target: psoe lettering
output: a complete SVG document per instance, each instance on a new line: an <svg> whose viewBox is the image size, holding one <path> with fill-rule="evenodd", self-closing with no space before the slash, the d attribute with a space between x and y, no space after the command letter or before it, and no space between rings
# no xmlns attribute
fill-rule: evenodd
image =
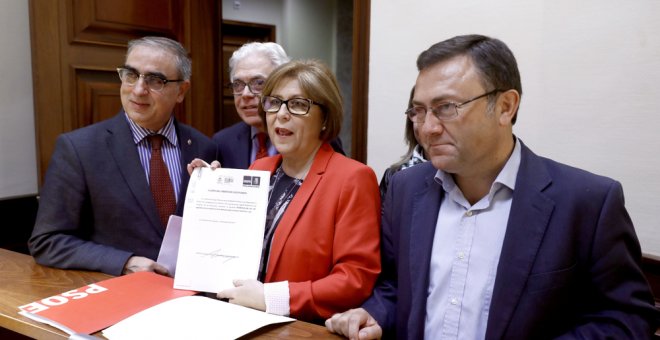
<svg viewBox="0 0 660 340"><path fill-rule="evenodd" d="M92 294L95 294L107 291L108 289L97 284L91 284L85 287L65 292L59 295L53 296L21 306L18 308L24 311L32 313L38 313L48 309L51 307L57 306L65 304L71 300L75 300L84 298Z"/></svg>

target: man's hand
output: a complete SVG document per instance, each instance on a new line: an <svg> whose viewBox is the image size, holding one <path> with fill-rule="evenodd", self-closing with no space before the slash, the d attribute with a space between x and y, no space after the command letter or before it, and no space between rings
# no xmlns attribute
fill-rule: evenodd
<svg viewBox="0 0 660 340"><path fill-rule="evenodd" d="M376 321L367 311L362 308L348 310L343 313L336 314L325 321L326 328L330 331L344 336L352 340L375 339L380 339L382 336L382 330Z"/></svg>
<svg viewBox="0 0 660 340"><path fill-rule="evenodd" d="M189 174L190 176L196 167L211 167L213 170L221 167L221 163L216 160L215 160L209 165L208 163L201 159L196 158L188 164L187 165L187 170Z"/></svg>
<svg viewBox="0 0 660 340"><path fill-rule="evenodd" d="M135 256L131 256L128 260L123 269L122 274L126 274L143 271L149 271L154 272L161 275L170 276L169 272L165 267L150 259L145 257Z"/></svg>
<svg viewBox="0 0 660 340"><path fill-rule="evenodd" d="M230 303L236 304L262 311L266 311L266 308L263 283L257 280L251 279L246 280L234 280L233 283L235 288L226 289L217 293L217 297L220 299L228 299Z"/></svg>

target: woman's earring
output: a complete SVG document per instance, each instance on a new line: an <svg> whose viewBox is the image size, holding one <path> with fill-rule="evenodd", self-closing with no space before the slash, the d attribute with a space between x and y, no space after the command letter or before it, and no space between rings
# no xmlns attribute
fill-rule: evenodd
<svg viewBox="0 0 660 340"><path fill-rule="evenodd" d="M322 131L325 131L326 130L326 126L322 126Z"/></svg>

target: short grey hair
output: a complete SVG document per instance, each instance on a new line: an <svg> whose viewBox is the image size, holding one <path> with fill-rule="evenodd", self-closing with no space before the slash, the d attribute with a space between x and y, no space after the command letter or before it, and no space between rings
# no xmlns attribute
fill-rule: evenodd
<svg viewBox="0 0 660 340"><path fill-rule="evenodd" d="M279 44L272 42L251 42L243 45L233 53L229 61L229 67L230 81L234 81L234 71L236 64L248 56L258 54L262 55L270 60L275 68L290 61L290 59L284 50Z"/></svg>
<svg viewBox="0 0 660 340"><path fill-rule="evenodd" d="M175 57L176 66L178 70L180 79L186 80L190 80L192 69L192 63L187 51L179 42L165 37L149 36L129 41L128 46L127 57L135 47L140 46L156 48L163 50L171 54Z"/></svg>

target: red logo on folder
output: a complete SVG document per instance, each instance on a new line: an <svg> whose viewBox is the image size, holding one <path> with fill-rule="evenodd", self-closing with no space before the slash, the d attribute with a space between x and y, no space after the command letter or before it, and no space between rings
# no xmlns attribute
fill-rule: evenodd
<svg viewBox="0 0 660 340"><path fill-rule="evenodd" d="M40 322L49 324L71 334L77 333L92 334L110 326L136 313L158 304L178 297L194 295L195 291L173 289L173 278L149 272L139 272L105 280L33 302L19 307L20 314Z"/></svg>

